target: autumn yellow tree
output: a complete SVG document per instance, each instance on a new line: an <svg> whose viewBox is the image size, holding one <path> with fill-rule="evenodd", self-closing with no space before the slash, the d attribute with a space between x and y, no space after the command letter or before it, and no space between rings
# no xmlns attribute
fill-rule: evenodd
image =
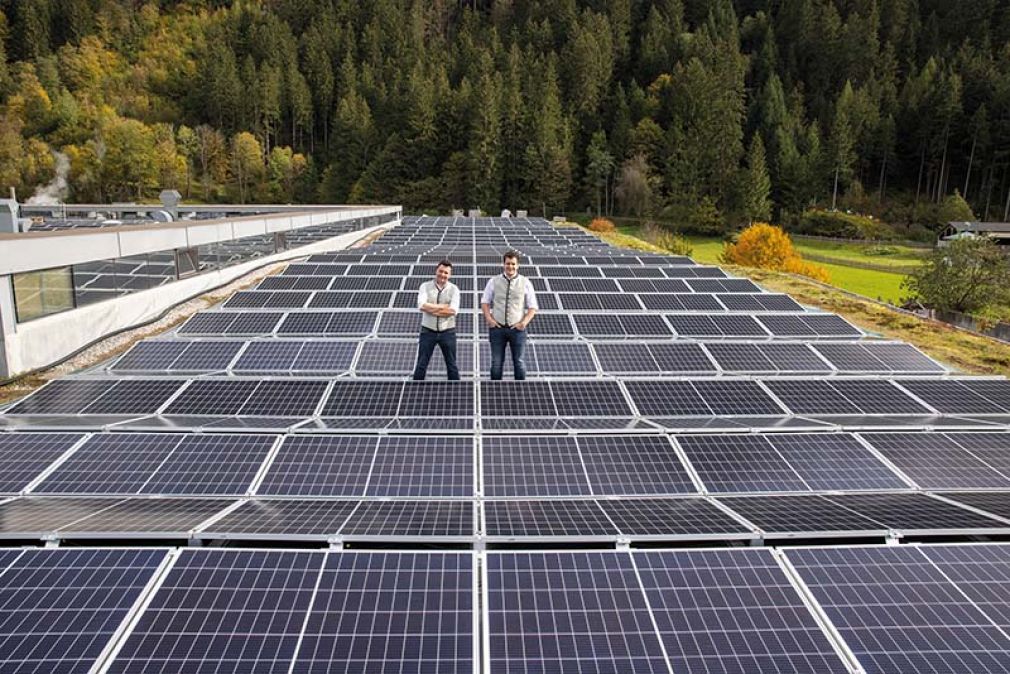
<svg viewBox="0 0 1010 674"><path fill-rule="evenodd" d="M765 223L755 223L741 232L734 243L727 243L724 248L722 258L724 262L738 265L798 274L824 282L830 282L830 277L826 269L804 261L795 249L789 236L781 228Z"/></svg>
<svg viewBox="0 0 1010 674"><path fill-rule="evenodd" d="M261 178L264 171L264 165L260 143L250 132L240 132L234 136L232 143L230 162L232 176L238 190L240 202L244 204L250 192L250 188Z"/></svg>

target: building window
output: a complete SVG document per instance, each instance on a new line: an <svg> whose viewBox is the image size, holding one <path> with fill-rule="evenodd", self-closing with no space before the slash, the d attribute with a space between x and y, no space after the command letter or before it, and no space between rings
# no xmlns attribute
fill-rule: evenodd
<svg viewBox="0 0 1010 674"><path fill-rule="evenodd" d="M24 322L47 315L75 308L72 266L13 274L15 300L16 318L18 322Z"/></svg>

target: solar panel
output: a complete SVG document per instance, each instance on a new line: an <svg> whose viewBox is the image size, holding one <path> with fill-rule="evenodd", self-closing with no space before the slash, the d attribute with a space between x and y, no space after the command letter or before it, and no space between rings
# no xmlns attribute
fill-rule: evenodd
<svg viewBox="0 0 1010 674"><path fill-rule="evenodd" d="M226 369L245 342L239 341L203 341L191 343L188 347L171 365L169 369L176 371L196 372L222 370Z"/></svg>
<svg viewBox="0 0 1010 674"><path fill-rule="evenodd" d="M115 371L151 371L168 370L173 362L190 344L183 341L155 341L145 340L137 343L110 368Z"/></svg>
<svg viewBox="0 0 1010 674"><path fill-rule="evenodd" d="M304 342L301 350L291 366L292 372L303 373L325 373L342 372L349 369L354 358L357 348L357 344L353 342L311 341Z"/></svg>
<svg viewBox="0 0 1010 674"><path fill-rule="evenodd" d="M991 620L1004 629L1010 626L1010 603L1007 591L1008 550L1007 545L988 545L932 546L919 551L936 566Z"/></svg>
<svg viewBox="0 0 1010 674"><path fill-rule="evenodd" d="M806 491L810 488L782 456L772 446L764 436L748 435L700 435L696 436L678 436L677 440L703 483L710 492L720 493L745 492L777 492Z"/></svg>
<svg viewBox="0 0 1010 674"><path fill-rule="evenodd" d="M832 386L848 399L856 404L862 413L873 414L930 414L930 411L911 398L903 391L895 387L890 381L876 380L839 380L832 381Z"/></svg>
<svg viewBox="0 0 1010 674"><path fill-rule="evenodd" d="M251 499L212 524L198 534L204 538L257 538L274 537L287 541L298 538L325 539L335 536L350 514L358 505L359 501L310 499L298 500L272 499L267 500Z"/></svg>
<svg viewBox="0 0 1010 674"><path fill-rule="evenodd" d="M694 337L719 337L723 336L723 332L717 327L711 317L705 316L673 315L667 315L666 319L670 324L678 335Z"/></svg>
<svg viewBox="0 0 1010 674"><path fill-rule="evenodd" d="M239 411L240 415L249 416L298 417L311 416L314 412L327 388L329 382L320 380L310 381L263 381L250 396Z"/></svg>
<svg viewBox="0 0 1010 674"><path fill-rule="evenodd" d="M126 620L131 610L167 554L164 550L135 550L123 549L83 550L64 549L60 550L26 550L16 559L0 578L0 641L3 645L2 665L5 672L87 672L96 664L103 651Z"/></svg>
<svg viewBox="0 0 1010 674"><path fill-rule="evenodd" d="M583 436L577 442L594 495L646 495L688 493L696 491L694 485L669 442L665 436Z"/></svg>
<svg viewBox="0 0 1010 674"><path fill-rule="evenodd" d="M784 344L768 343L758 345L758 349L764 357L771 361L775 368L782 372L831 372L831 367L816 355L807 344Z"/></svg>
<svg viewBox="0 0 1010 674"><path fill-rule="evenodd" d="M533 336L561 336L565 337L574 335L574 331L567 315L563 314L545 314L541 313L532 321L527 329L528 333ZM482 322L482 330L486 332L486 323Z"/></svg>
<svg viewBox="0 0 1010 674"><path fill-rule="evenodd" d="M116 498L86 498L30 496L8 500L0 504L0 531L5 539L34 538L53 534L60 528L114 505L122 499Z"/></svg>
<svg viewBox="0 0 1010 674"><path fill-rule="evenodd" d="M149 414L157 411L180 386L180 382L171 380L125 380L119 382L103 393L94 401L84 406L78 413L82 414Z"/></svg>
<svg viewBox="0 0 1010 674"><path fill-rule="evenodd" d="M946 414L1003 414L1005 410L1001 406L974 392L957 380L901 380L900 385L930 406L940 412Z"/></svg>
<svg viewBox="0 0 1010 674"><path fill-rule="evenodd" d="M850 324L844 319L839 316L832 314L824 314L822 315L810 315L801 317L802 322L819 336L829 337L833 336L840 337L857 337L862 335L861 331Z"/></svg>
<svg viewBox="0 0 1010 674"><path fill-rule="evenodd" d="M627 381L626 387L636 407L641 414L648 416L708 416L713 413L697 390L687 381Z"/></svg>
<svg viewBox="0 0 1010 674"><path fill-rule="evenodd" d="M1010 383L1005 380L977 380L965 379L960 382L971 391L977 395L979 395L999 406L1006 412L1010 412Z"/></svg>
<svg viewBox="0 0 1010 674"><path fill-rule="evenodd" d="M681 302L685 310L690 311L717 312L722 311L726 308L717 300L715 296L706 294L682 294L677 296L679 301Z"/></svg>
<svg viewBox="0 0 1010 674"><path fill-rule="evenodd" d="M755 319L749 316L734 315L726 316L715 315L711 317L713 322L723 335L730 337L744 337L748 336L767 337L767 333Z"/></svg>
<svg viewBox="0 0 1010 674"><path fill-rule="evenodd" d="M474 560L470 553L365 553L346 552L327 556L292 672L376 672L380 671L473 673L474 667Z"/></svg>
<svg viewBox="0 0 1010 674"><path fill-rule="evenodd" d="M366 537L382 537L394 540L398 537L440 538L452 538L469 537L474 535L473 503L468 500L430 500L426 501L406 500L382 500L378 501L363 501L350 517L340 531L341 536L349 538Z"/></svg>
<svg viewBox="0 0 1010 674"><path fill-rule="evenodd" d="M531 353L536 372L542 374L573 374L590 373L595 374L597 370L588 345L576 343L556 342L540 342L527 344L527 352ZM527 364L528 368L531 359L527 357Z"/></svg>
<svg viewBox="0 0 1010 674"><path fill-rule="evenodd" d="M753 344L729 343L712 342L705 345L706 350L715 358L722 370L732 372L774 372L778 369L769 359L764 356L757 345Z"/></svg>
<svg viewBox="0 0 1010 674"><path fill-rule="evenodd" d="M250 343L232 369L236 372L282 372L290 370L293 362L302 348L303 342L297 341L257 341Z"/></svg>
<svg viewBox="0 0 1010 674"><path fill-rule="evenodd" d="M650 351L649 344L633 344L615 343L613 344L597 344L593 347L602 368L604 372L613 373L652 373L660 371L658 366Z"/></svg>
<svg viewBox="0 0 1010 674"><path fill-rule="evenodd" d="M603 671L670 672L650 612L629 555L615 552L582 552L578 553L528 553L488 554L486 595L490 670L500 672L528 672L532 663L544 671Z"/></svg>
<svg viewBox="0 0 1010 674"><path fill-rule="evenodd" d="M769 441L812 490L866 490L905 489L907 485L851 435L835 433L816 434L777 434L765 436Z"/></svg>
<svg viewBox="0 0 1010 674"><path fill-rule="evenodd" d="M805 321L800 316L780 315L763 315L759 317L760 323L773 335L779 337L812 337L818 334L817 330Z"/></svg>
<svg viewBox="0 0 1010 674"><path fill-rule="evenodd" d="M794 414L819 414L836 415L859 414L861 410L828 382L823 380L766 380L764 383L778 399L782 401Z"/></svg>
<svg viewBox="0 0 1010 674"><path fill-rule="evenodd" d="M996 516L1005 519L1010 519L1010 492L1004 491L980 491L976 492L943 492L943 497Z"/></svg>
<svg viewBox="0 0 1010 674"><path fill-rule="evenodd" d="M625 333L620 321L617 316L594 314L574 314L572 318L580 335L589 336L623 336Z"/></svg>
<svg viewBox="0 0 1010 674"><path fill-rule="evenodd" d="M716 294L716 298L728 311L751 312L759 312L764 310L763 305L758 301L757 296L748 294L737 295L729 294ZM722 289L718 287L707 290L717 292ZM717 281L702 282L705 283L721 283Z"/></svg>
<svg viewBox="0 0 1010 674"><path fill-rule="evenodd" d="M358 416L395 417L399 407L403 386L401 382L336 381L321 413L322 416L340 416L345 417Z"/></svg>
<svg viewBox="0 0 1010 674"><path fill-rule="evenodd" d="M53 433L8 433L0 435L0 493L18 493L58 459L84 436L79 434Z"/></svg>
<svg viewBox="0 0 1010 674"><path fill-rule="evenodd" d="M34 489L34 493L119 494L138 493L179 443L183 436L172 434L99 434L89 439Z"/></svg>
<svg viewBox="0 0 1010 674"><path fill-rule="evenodd" d="M590 495L590 489L585 471L574 439L570 437L501 436L486 436L482 439L484 495L490 497L557 496Z"/></svg>
<svg viewBox="0 0 1010 674"><path fill-rule="evenodd" d="M271 333L285 314L270 312L245 312L237 315L223 332L228 335L261 335Z"/></svg>
<svg viewBox="0 0 1010 674"><path fill-rule="evenodd" d="M206 434L202 435L186 435L143 486L139 493L156 494L221 495L228 494L245 494L262 465L275 441L275 436L269 435L234 434Z"/></svg>
<svg viewBox="0 0 1010 674"><path fill-rule="evenodd" d="M63 379L51 381L8 410L5 414L75 414L89 405L115 385L117 381L103 380Z"/></svg>
<svg viewBox="0 0 1010 674"><path fill-rule="evenodd" d="M761 294L755 296L757 300L763 307L767 311L802 311L803 309L797 302L787 295L771 294Z"/></svg>
<svg viewBox="0 0 1010 674"><path fill-rule="evenodd" d="M111 665L110 672L161 671L220 671L223 666L233 671L287 672L298 645L299 637L326 554L319 552L297 551L183 550Z"/></svg>
<svg viewBox="0 0 1010 674"><path fill-rule="evenodd" d="M713 412L720 415L782 415L783 411L756 382L741 380L696 380L691 383Z"/></svg>
<svg viewBox="0 0 1010 674"><path fill-rule="evenodd" d="M953 671L991 672L1004 671L1010 655L1010 638L996 627L949 579L916 548L888 546L871 548L811 549L788 550L787 556L865 670L887 672Z"/></svg>
<svg viewBox="0 0 1010 674"><path fill-rule="evenodd" d="M885 524L859 514L821 496L811 495L776 495L770 496L722 497L717 500L769 535L798 534L811 538L821 535L885 535L888 529Z"/></svg>
<svg viewBox="0 0 1010 674"><path fill-rule="evenodd" d="M907 493L903 494L858 494L832 495L828 497L834 502L872 519L876 520L897 531L976 530L1006 529L1010 526L967 510L930 497L921 493Z"/></svg>
<svg viewBox="0 0 1010 674"><path fill-rule="evenodd" d="M872 433L861 436L923 489L991 488L1010 487L1010 480L944 435L935 433Z"/></svg>
<svg viewBox="0 0 1010 674"><path fill-rule="evenodd" d="M860 372L889 372L890 368L874 356L860 344L820 344L813 347L837 369L842 370Z"/></svg>
<svg viewBox="0 0 1010 674"><path fill-rule="evenodd" d="M631 411L618 383L611 381L583 381L575 382L553 381L550 385L558 415L564 417L631 416Z"/></svg>
<svg viewBox="0 0 1010 674"><path fill-rule="evenodd" d="M503 417L525 419L531 417L558 416L548 382L538 381L491 381L480 384L481 417Z"/></svg>
<svg viewBox="0 0 1010 674"><path fill-rule="evenodd" d="M95 536L107 537L112 534L133 533L151 537L176 535L185 536L194 528L231 504L230 500L210 499L167 498L160 499L135 498L124 500L117 504L87 517L61 527L58 533L62 536L85 533Z"/></svg>
<svg viewBox="0 0 1010 674"><path fill-rule="evenodd" d="M363 496L366 484L375 457L377 438L370 436L338 436L306 435L286 437L256 493L260 495L313 496Z"/></svg>
<svg viewBox="0 0 1010 674"><path fill-rule="evenodd" d="M473 385L469 382L429 381L409 381L404 384L398 415L402 417L420 417L433 418L456 417L472 417L474 413Z"/></svg>
<svg viewBox="0 0 1010 674"><path fill-rule="evenodd" d="M715 372L715 367L699 345L695 344L664 343L662 344L649 344L648 348L656 362L661 372Z"/></svg>
<svg viewBox="0 0 1010 674"><path fill-rule="evenodd" d="M862 346L874 356L881 360L893 371L906 372L943 372L944 368L923 354L913 346L906 344L885 344L867 343Z"/></svg>
<svg viewBox="0 0 1010 674"><path fill-rule="evenodd" d="M372 496L432 497L437 496L472 496L474 492L474 461L473 440L468 437L429 436L411 437L389 436L381 438L369 479L366 494Z"/></svg>
<svg viewBox="0 0 1010 674"><path fill-rule="evenodd" d="M636 499L603 500L599 502L609 518L623 535L633 537L661 536L666 537L716 536L729 538L749 534L749 529L706 500L696 498Z"/></svg>
<svg viewBox="0 0 1010 674"><path fill-rule="evenodd" d="M514 538L533 537L577 537L616 536L619 532L594 500L534 500L514 501L486 500L484 504L484 515L486 523L486 535L490 537Z"/></svg>
<svg viewBox="0 0 1010 674"><path fill-rule="evenodd" d="M202 312L194 315L179 329L180 334L224 334L228 326L232 324L237 316L237 314L218 312Z"/></svg>
<svg viewBox="0 0 1010 674"><path fill-rule="evenodd" d="M218 415L225 416L238 414L242 407L259 385L260 381L248 380L196 380L185 390L165 409L164 414L193 415Z"/></svg>
<svg viewBox="0 0 1010 674"><path fill-rule="evenodd" d="M713 550L694 551L636 552L633 557L673 671L800 672L848 672L847 668L790 581L769 550Z"/></svg>
<svg viewBox="0 0 1010 674"><path fill-rule="evenodd" d="M659 316L640 314L624 314L618 316L622 328L625 334L630 337L640 336L647 337L666 337L671 335L671 330L667 323Z"/></svg>

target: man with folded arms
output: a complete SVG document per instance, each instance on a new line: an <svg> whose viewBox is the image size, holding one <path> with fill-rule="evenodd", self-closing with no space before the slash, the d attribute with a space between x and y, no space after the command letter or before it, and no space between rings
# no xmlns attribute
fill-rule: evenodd
<svg viewBox="0 0 1010 674"><path fill-rule="evenodd" d="M452 263L448 260L442 260L436 268L434 280L423 283L418 292L417 305L422 314L422 325L419 337L418 354L413 379L419 381L424 380L429 362L436 345L440 348L446 367L449 380L460 380L456 356L456 317L460 304L460 295L458 287L449 281L452 271Z"/></svg>

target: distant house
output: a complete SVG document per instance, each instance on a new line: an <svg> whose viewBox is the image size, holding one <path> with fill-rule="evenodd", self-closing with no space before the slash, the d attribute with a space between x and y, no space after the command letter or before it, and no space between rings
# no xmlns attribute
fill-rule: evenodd
<svg viewBox="0 0 1010 674"><path fill-rule="evenodd" d="M1000 245L1010 245L1010 223L1004 222L949 222L940 235L940 245L958 238L981 236L987 237Z"/></svg>

